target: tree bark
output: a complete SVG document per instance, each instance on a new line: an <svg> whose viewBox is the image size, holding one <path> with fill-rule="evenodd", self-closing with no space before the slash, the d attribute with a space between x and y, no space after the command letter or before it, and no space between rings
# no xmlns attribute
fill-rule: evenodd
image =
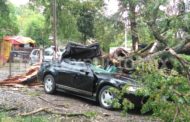
<svg viewBox="0 0 190 122"><path fill-rule="evenodd" d="M132 41L132 47L134 51L137 51L138 49L139 40L136 30L137 25L136 20L136 15L135 11L136 5L134 5L134 3L130 0L129 1L129 5L130 17L129 17L131 29Z"/></svg>

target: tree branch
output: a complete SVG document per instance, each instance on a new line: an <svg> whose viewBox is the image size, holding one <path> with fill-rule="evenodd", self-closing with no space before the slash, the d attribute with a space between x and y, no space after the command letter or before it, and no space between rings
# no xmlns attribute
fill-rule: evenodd
<svg viewBox="0 0 190 122"><path fill-rule="evenodd" d="M39 108L39 109L26 113L20 113L19 116L27 116L35 114L41 112L45 112L50 114L54 114L63 116L72 117L81 116L88 117L86 114L82 113L66 113L54 111L52 111L46 108Z"/></svg>
<svg viewBox="0 0 190 122"><path fill-rule="evenodd" d="M37 97L40 99L54 106L62 107L67 108L68 108L68 105L62 104L60 105L50 102L47 100L41 97Z"/></svg>
<svg viewBox="0 0 190 122"><path fill-rule="evenodd" d="M174 117L173 122L176 122L176 119L178 115L179 111L179 107L177 105L176 107L176 112Z"/></svg>

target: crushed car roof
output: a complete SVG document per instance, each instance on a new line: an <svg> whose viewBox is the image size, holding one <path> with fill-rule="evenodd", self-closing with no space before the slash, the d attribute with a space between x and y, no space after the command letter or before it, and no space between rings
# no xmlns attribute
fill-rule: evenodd
<svg viewBox="0 0 190 122"><path fill-rule="evenodd" d="M65 48L65 52L62 55L62 61L65 58L80 59L90 59L92 58L101 56L101 52L100 45L97 43L92 44L87 46L85 45L74 43L71 42L67 44Z"/></svg>

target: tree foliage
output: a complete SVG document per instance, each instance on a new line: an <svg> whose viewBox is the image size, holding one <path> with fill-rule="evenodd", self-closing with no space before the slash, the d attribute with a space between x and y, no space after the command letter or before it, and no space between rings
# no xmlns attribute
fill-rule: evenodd
<svg viewBox="0 0 190 122"><path fill-rule="evenodd" d="M95 26L95 37L98 42L99 42L103 49L103 50L108 52L110 47L116 47L123 44L124 36L124 25L120 22L116 22L107 18L106 17L102 15L98 15L98 17L96 17Z"/></svg>
<svg viewBox="0 0 190 122"><path fill-rule="evenodd" d="M153 110L155 116L159 117L164 120L167 121L187 121L190 119L188 115L190 111L190 101L189 103L190 97L190 87L189 85L186 77L180 74L175 70L168 71L165 69L158 69L158 65L156 60L153 64L153 62L147 62L142 65L138 68L139 70L135 73L142 74L141 77L140 81L145 85L146 89L148 92L149 98L145 105L143 105L142 112L144 113ZM143 94L144 90L143 90L138 93L139 94Z"/></svg>
<svg viewBox="0 0 190 122"><path fill-rule="evenodd" d="M90 3L86 2L84 3L83 3L79 11L79 17L77 19L77 25L79 32L81 32L82 36L82 40L84 41L85 44L85 41L89 38L93 38L94 36L94 19L95 11L94 6L90 5Z"/></svg>
<svg viewBox="0 0 190 122"><path fill-rule="evenodd" d="M37 45L45 45L49 43L48 39L49 35L45 30L45 19L43 15L38 10L34 10L28 6L26 4L25 6L21 6L18 8L17 9L17 16L19 23L19 30L20 30L19 34L21 35L30 37L36 41Z"/></svg>
<svg viewBox="0 0 190 122"><path fill-rule="evenodd" d="M77 8L80 2L78 1L73 1L65 0L67 1L57 0L56 12L57 14L57 32L58 40L62 41L63 42L68 40L75 41L79 39L80 37L80 32L78 32L77 25ZM45 30L50 34L48 35L52 35L53 31L52 27L53 19L52 6L52 2L47 0L41 0L37 1L33 1L30 5L36 9L43 6L44 8L43 14L45 18Z"/></svg>
<svg viewBox="0 0 190 122"><path fill-rule="evenodd" d="M117 46L121 44L122 44L122 40L124 40L123 29L124 25L119 22L114 21L106 17L103 13L103 1L98 0L96 1L83 1L83 2L76 0L71 1L67 1L57 0L57 35L59 40L63 43L66 41L75 41L83 43L85 43L87 39L92 38L98 41L101 45L105 51L108 51L110 45ZM48 32L51 36L52 30L52 5L51 1L43 0L38 0L40 1L35 1L31 3L34 8L35 6L35 10L41 6L45 7L43 14L45 17L45 22L46 32Z"/></svg>
<svg viewBox="0 0 190 122"><path fill-rule="evenodd" d="M154 59L150 59L151 56L147 56L145 61L148 59L152 61L145 62L143 60L136 65L136 72L133 74L140 76L139 83L143 84L143 88L137 92L137 95L145 95L149 96L148 101L143 105L142 112L145 113L152 110L154 115L160 118L165 121L189 121L190 119L188 115L190 108L190 97L189 70L189 66L190 66L188 62L189 56L184 55L179 57L173 57L167 52L167 49L173 48L176 53L181 53L182 48L186 47L188 50L189 46L185 46L185 45L189 43L189 36L187 36L189 33L189 13L182 11L178 8L174 8L173 12L178 11L173 15L170 14L171 12L160 10L160 5L164 6L168 5L169 1L163 0L145 0L147 1L134 0L132 3L136 5L141 4L140 11L135 12L138 30L135 31L140 38L140 43L142 38L148 39L151 43L156 41L165 46L166 50L162 50L164 48L157 48L161 51L152 55ZM173 66L174 66L172 70L165 69L160 69L158 65L158 59L161 60L165 56L167 60L171 57L176 60L172 62ZM121 4L125 7L124 11L129 11L129 1L121 1ZM130 100L129 102L122 103L124 107L122 108L125 110L129 110L126 108L131 108ZM121 96L128 91L126 85L119 94L118 96ZM116 107L121 105L116 102Z"/></svg>
<svg viewBox="0 0 190 122"><path fill-rule="evenodd" d="M14 12L14 7L9 3L7 2L9 1L4 0L0 0L0 38L1 38L6 35L14 35L18 33L19 32L17 23L16 22L16 18Z"/></svg>

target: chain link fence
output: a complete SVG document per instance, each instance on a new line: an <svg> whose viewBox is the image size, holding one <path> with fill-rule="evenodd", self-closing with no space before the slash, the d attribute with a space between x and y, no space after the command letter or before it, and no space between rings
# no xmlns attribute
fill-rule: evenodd
<svg viewBox="0 0 190 122"><path fill-rule="evenodd" d="M14 50L10 52L10 56L7 62L3 64L0 65L0 78L1 78L0 80L2 80L14 75L14 76L17 75L24 73L25 73L30 66L29 62L30 60L30 54L32 50L32 49L28 50Z"/></svg>

